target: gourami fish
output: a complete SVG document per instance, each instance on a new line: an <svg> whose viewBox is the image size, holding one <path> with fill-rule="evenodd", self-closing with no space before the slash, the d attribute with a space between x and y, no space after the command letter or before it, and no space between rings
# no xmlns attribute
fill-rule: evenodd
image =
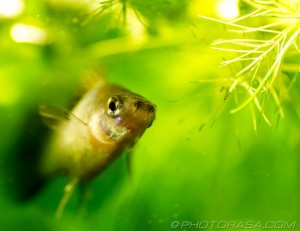
<svg viewBox="0 0 300 231"><path fill-rule="evenodd" d="M56 212L56 218L60 218L67 203L74 189L78 184L89 182L98 175L118 157L124 152L131 149L143 134L147 128L151 126L155 116L156 106L145 98L141 96L114 84L105 83L98 81L87 91L70 112L65 109L55 106L44 105L40 106L40 114L48 125L54 128L54 132L48 147L42 156L39 169L40 173L44 176L50 176L62 173L70 177L70 181L65 187L64 194Z"/></svg>

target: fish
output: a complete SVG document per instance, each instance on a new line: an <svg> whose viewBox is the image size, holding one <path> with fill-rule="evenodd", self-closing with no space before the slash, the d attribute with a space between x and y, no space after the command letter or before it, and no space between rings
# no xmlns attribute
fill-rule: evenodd
<svg viewBox="0 0 300 231"><path fill-rule="evenodd" d="M39 112L45 123L54 130L51 139L40 160L39 169L40 174L44 176L50 176L62 174L70 178L70 182L64 187L64 194L59 204L55 214L56 219L60 219L63 213L64 209L74 190L80 183L91 182L95 177L99 175L115 160L124 152L130 153L135 145L145 132L152 124L155 118L156 110L156 105L152 103L141 95L134 93L116 84L101 81L97 81L93 85L81 98L71 111L56 105L40 105Z"/></svg>

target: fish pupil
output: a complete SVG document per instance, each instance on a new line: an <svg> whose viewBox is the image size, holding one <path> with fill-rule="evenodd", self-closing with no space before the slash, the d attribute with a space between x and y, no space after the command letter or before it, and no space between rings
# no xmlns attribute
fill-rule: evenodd
<svg viewBox="0 0 300 231"><path fill-rule="evenodd" d="M109 103L109 109L114 112L117 108L116 107L116 103L113 101Z"/></svg>

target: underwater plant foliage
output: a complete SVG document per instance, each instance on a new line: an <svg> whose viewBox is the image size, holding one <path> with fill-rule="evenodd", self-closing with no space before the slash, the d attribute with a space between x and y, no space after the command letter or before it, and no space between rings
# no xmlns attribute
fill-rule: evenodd
<svg viewBox="0 0 300 231"><path fill-rule="evenodd" d="M297 1L287 1L291 4L282 10L284 4L266 7L261 3L273 1L224 1L118 0L99 1L13 0L11 6L0 2L0 126L0 230L38 230L42 227L46 230L149 230L194 229L186 224L204 221L251 221L258 222L277 221L296 222L299 227L300 207L300 124L299 113L300 87L298 79L299 69ZM78 202L80 190L76 190L66 207L61 220L55 220L54 215L68 179L61 177L52 178L33 198L23 202L13 199L13 194L18 193L27 182L20 182L16 174L31 168L34 160L30 152L23 152L22 161L18 158L19 147L29 142L42 149L44 144L41 140L50 130L37 132L28 122L41 123L40 117L33 115L41 104L59 105L71 109L78 98L87 72L94 69L109 82L116 83L147 98L157 106L156 119L134 148L132 159L132 172L128 173L125 156L121 156L93 181L83 209ZM236 76L273 42L254 50L263 41L275 41L273 35L261 28L265 25L271 25L270 30L282 31L279 43L256 64ZM222 2L232 2L232 15L226 15L219 7ZM255 11L258 17L250 16L243 21L229 22ZM258 29L251 34L231 32L236 29ZM237 56L248 48L252 50L247 60ZM177 220L180 225L176 228L170 226ZM284 23L277 22L284 17ZM236 231L244 228L231 228Z"/></svg>

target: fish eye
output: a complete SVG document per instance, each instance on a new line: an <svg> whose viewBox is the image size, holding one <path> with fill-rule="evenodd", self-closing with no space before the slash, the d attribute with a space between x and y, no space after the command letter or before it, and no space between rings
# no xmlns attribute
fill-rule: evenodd
<svg viewBox="0 0 300 231"><path fill-rule="evenodd" d="M109 116L114 117L118 116L120 114L121 106L122 106L120 100L117 96L114 96L110 98L107 103L107 112Z"/></svg>

